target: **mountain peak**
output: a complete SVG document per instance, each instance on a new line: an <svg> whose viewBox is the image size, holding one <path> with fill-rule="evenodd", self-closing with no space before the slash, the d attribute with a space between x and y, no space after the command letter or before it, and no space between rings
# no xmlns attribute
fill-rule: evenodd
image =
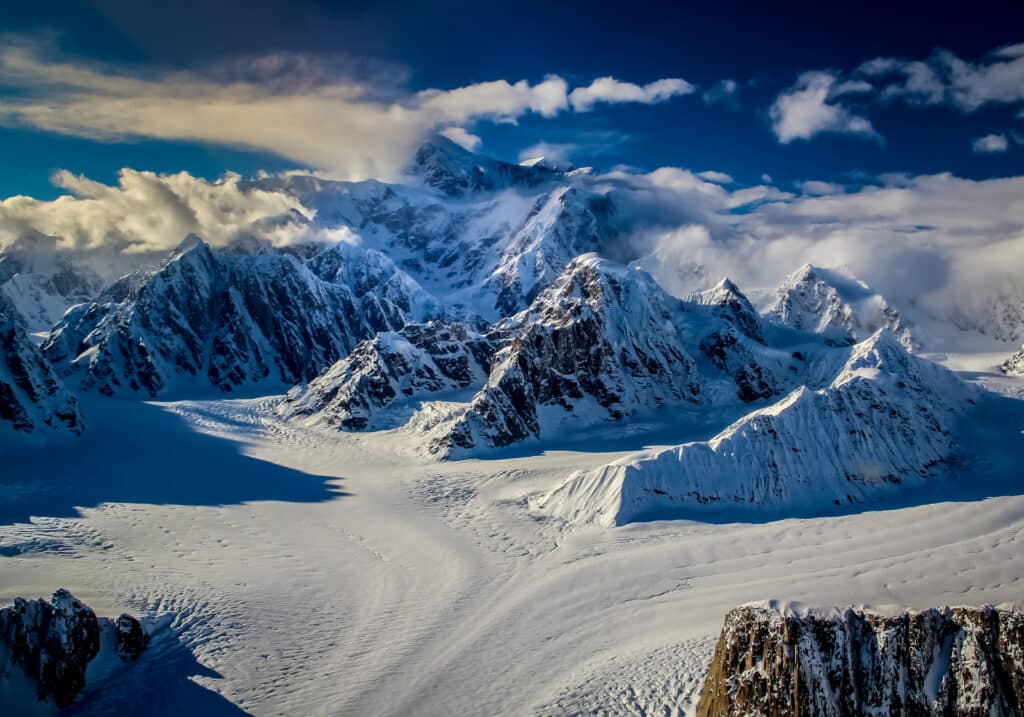
<svg viewBox="0 0 1024 717"><path fill-rule="evenodd" d="M513 186L533 187L561 173L546 166L523 166L475 154L446 137L436 134L424 141L415 152L411 173L422 178L425 183L453 197L461 196L481 191L492 191Z"/></svg>

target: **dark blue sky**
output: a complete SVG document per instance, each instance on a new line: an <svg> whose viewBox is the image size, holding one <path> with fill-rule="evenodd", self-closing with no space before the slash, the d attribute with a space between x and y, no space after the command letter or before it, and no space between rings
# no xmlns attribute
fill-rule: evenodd
<svg viewBox="0 0 1024 717"><path fill-rule="evenodd" d="M114 63L128 71L206 68L237 56L287 51L379 60L411 91L452 88L495 79L539 81L554 72L576 87L604 75L640 84L667 77L680 77L701 87L697 93L658 104L609 105L588 113L563 113L553 119L527 114L515 125L479 121L468 128L484 140L483 152L513 160L521 149L538 141L578 145L573 161L605 168L622 162L645 170L665 165L726 172L751 185L767 172L783 189L800 179L838 180L890 172L929 173L948 171L971 178L1024 174L1024 147L1011 138L1024 130L1019 103L989 103L969 113L948 105L913 107L872 97L852 97L848 106L869 118L883 141L826 133L782 145L773 133L767 108L803 71L832 69L844 73L879 55L926 61L938 47L974 63L998 47L1024 42L1024 2L997 2L897 7L895 3L752 3L678 4L635 2L552 3L527 0L515 3L423 2L176 2L154 10L149 2L81 1L4 4L4 30L26 37L54 31L65 57ZM123 166L167 172L184 170L210 178L230 169L245 174L297 166L295 160L222 146L145 140L99 141L10 126L0 128L0 196L21 193L48 198L59 191L49 186L49 173L60 167L107 182ZM733 101L707 104L700 93L728 77L742 86ZM1011 136L1007 152L974 153L971 141L990 132Z"/></svg>

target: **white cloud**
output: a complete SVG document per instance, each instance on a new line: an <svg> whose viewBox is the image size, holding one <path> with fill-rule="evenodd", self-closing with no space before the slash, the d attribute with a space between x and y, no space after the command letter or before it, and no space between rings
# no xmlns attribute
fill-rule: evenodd
<svg viewBox="0 0 1024 717"><path fill-rule="evenodd" d="M843 185L831 182L816 180L808 180L806 181L798 182L798 186L804 195L813 196L821 196L844 193L845 189Z"/></svg>
<svg viewBox="0 0 1024 717"><path fill-rule="evenodd" d="M873 77L898 76L883 87L880 94L883 99L901 98L912 104L932 105L947 102L961 111L971 112L988 103L1014 103L1024 101L1024 45L1012 45L989 53L977 62L968 62L945 50L937 51L924 61L879 57L864 63L857 68L855 74Z"/></svg>
<svg viewBox="0 0 1024 717"><path fill-rule="evenodd" d="M569 95L569 101L575 111L580 112L590 111L597 103L635 103L652 104L663 102L676 96L691 94L695 91L694 86L680 78L661 79L642 86L632 83L619 81L612 77L602 77L594 80L589 86L576 88Z"/></svg>
<svg viewBox="0 0 1024 717"><path fill-rule="evenodd" d="M446 137L469 151L474 152L480 148L483 142L480 137L470 133L462 127L451 127L440 131L440 134Z"/></svg>
<svg viewBox="0 0 1024 717"><path fill-rule="evenodd" d="M383 79L388 74L376 71L362 78L346 75L333 59L302 55L269 55L191 71L158 70L62 59L54 47L8 35L0 40L0 88L10 89L0 107L0 125L27 127L107 141L138 137L211 143L268 151L307 167L325 170L342 179L397 178L416 144L428 133L447 128L464 142L475 143L465 127L479 121L514 122L528 113L550 118L568 109L588 110L597 102L659 102L694 89L683 80L665 79L641 87L605 77L571 94L565 79L551 75L539 82L495 80L447 90L431 89L411 94L400 85Z"/></svg>
<svg viewBox="0 0 1024 717"><path fill-rule="evenodd" d="M710 104L716 102L735 98L739 90L739 85L734 79L723 79L704 92L702 96L705 103Z"/></svg>
<svg viewBox="0 0 1024 717"><path fill-rule="evenodd" d="M742 214L727 213L718 202L736 202L732 195L696 195L691 192L663 199L692 203L695 196L716 207L711 216L692 205L677 225L638 229L638 245L649 249L644 263L668 289L682 296L713 283L726 274L744 288L774 286L788 273L805 262L848 271L871 284L899 306L917 305L936 316L986 320L1003 296L1024 296L1024 281L1017 267L1024 265L1024 202L1024 177L975 181L942 174L911 177L893 177L890 183L864 187L860 190L824 196L804 196L763 203Z"/></svg>
<svg viewBox="0 0 1024 717"><path fill-rule="evenodd" d="M1002 153L1007 151L1009 145L1008 140L1005 134L989 134L975 139L972 143L972 150L976 153Z"/></svg>
<svg viewBox="0 0 1024 717"><path fill-rule="evenodd" d="M578 145L571 143L550 143L541 141L524 148L518 153L518 160L521 162L533 159L543 158L549 162L557 164L571 164L571 154L578 150Z"/></svg>
<svg viewBox="0 0 1024 717"><path fill-rule="evenodd" d="M704 180L718 184L725 185L733 184L734 180L732 176L723 172L712 170L707 170L697 174L697 176Z"/></svg>
<svg viewBox="0 0 1024 717"><path fill-rule="evenodd" d="M770 110L773 129L779 141L784 144L800 139L807 140L821 133L849 134L870 138L878 137L869 120L852 112L848 108L833 100L833 90L837 83L837 75L827 72L808 72L800 76L795 85L778 95Z"/></svg>
<svg viewBox="0 0 1024 717"><path fill-rule="evenodd" d="M241 237L256 236L278 246L301 241L344 238L332 233L325 237L311 229L309 221L314 213L289 194L247 186L238 175L229 175L212 183L185 173L166 175L122 169L116 185L107 185L62 170L54 174L53 183L69 193L52 201L42 201L24 196L15 196L0 201L0 248L32 230L60 238L58 249L67 251L146 255L166 253L190 233L198 234L213 245L222 246Z"/></svg>

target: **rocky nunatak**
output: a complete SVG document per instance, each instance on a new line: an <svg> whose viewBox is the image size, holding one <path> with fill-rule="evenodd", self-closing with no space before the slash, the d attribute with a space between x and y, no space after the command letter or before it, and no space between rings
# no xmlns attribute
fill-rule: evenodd
<svg viewBox="0 0 1024 717"><path fill-rule="evenodd" d="M697 711L701 717L720 715L924 715L1007 716L1024 714L1024 613L985 606L931 609L888 616L853 609L827 616L789 616L771 607L746 606L733 609L726 618Z"/></svg>
<svg viewBox="0 0 1024 717"><path fill-rule="evenodd" d="M16 598L14 605L0 610L0 642L6 650L7 669L21 669L36 688L39 701L52 700L57 707L69 706L85 686L87 665L99 654L101 647L101 633L108 622L112 624L114 636L113 649L124 662L134 661L143 651L149 639L139 622L125 613L115 621L97 617L93 611L65 589L55 591L51 601Z"/></svg>

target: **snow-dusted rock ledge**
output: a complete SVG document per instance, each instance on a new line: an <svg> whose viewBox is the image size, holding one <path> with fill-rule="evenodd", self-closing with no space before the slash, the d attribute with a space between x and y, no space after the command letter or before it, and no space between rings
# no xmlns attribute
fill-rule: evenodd
<svg viewBox="0 0 1024 717"><path fill-rule="evenodd" d="M944 608L905 612L892 616L851 609L829 615L787 614L771 605L750 605L733 609L726 618L698 707L700 717L743 715L965 715L1006 716L1024 714L1024 613L985 606Z"/></svg>

